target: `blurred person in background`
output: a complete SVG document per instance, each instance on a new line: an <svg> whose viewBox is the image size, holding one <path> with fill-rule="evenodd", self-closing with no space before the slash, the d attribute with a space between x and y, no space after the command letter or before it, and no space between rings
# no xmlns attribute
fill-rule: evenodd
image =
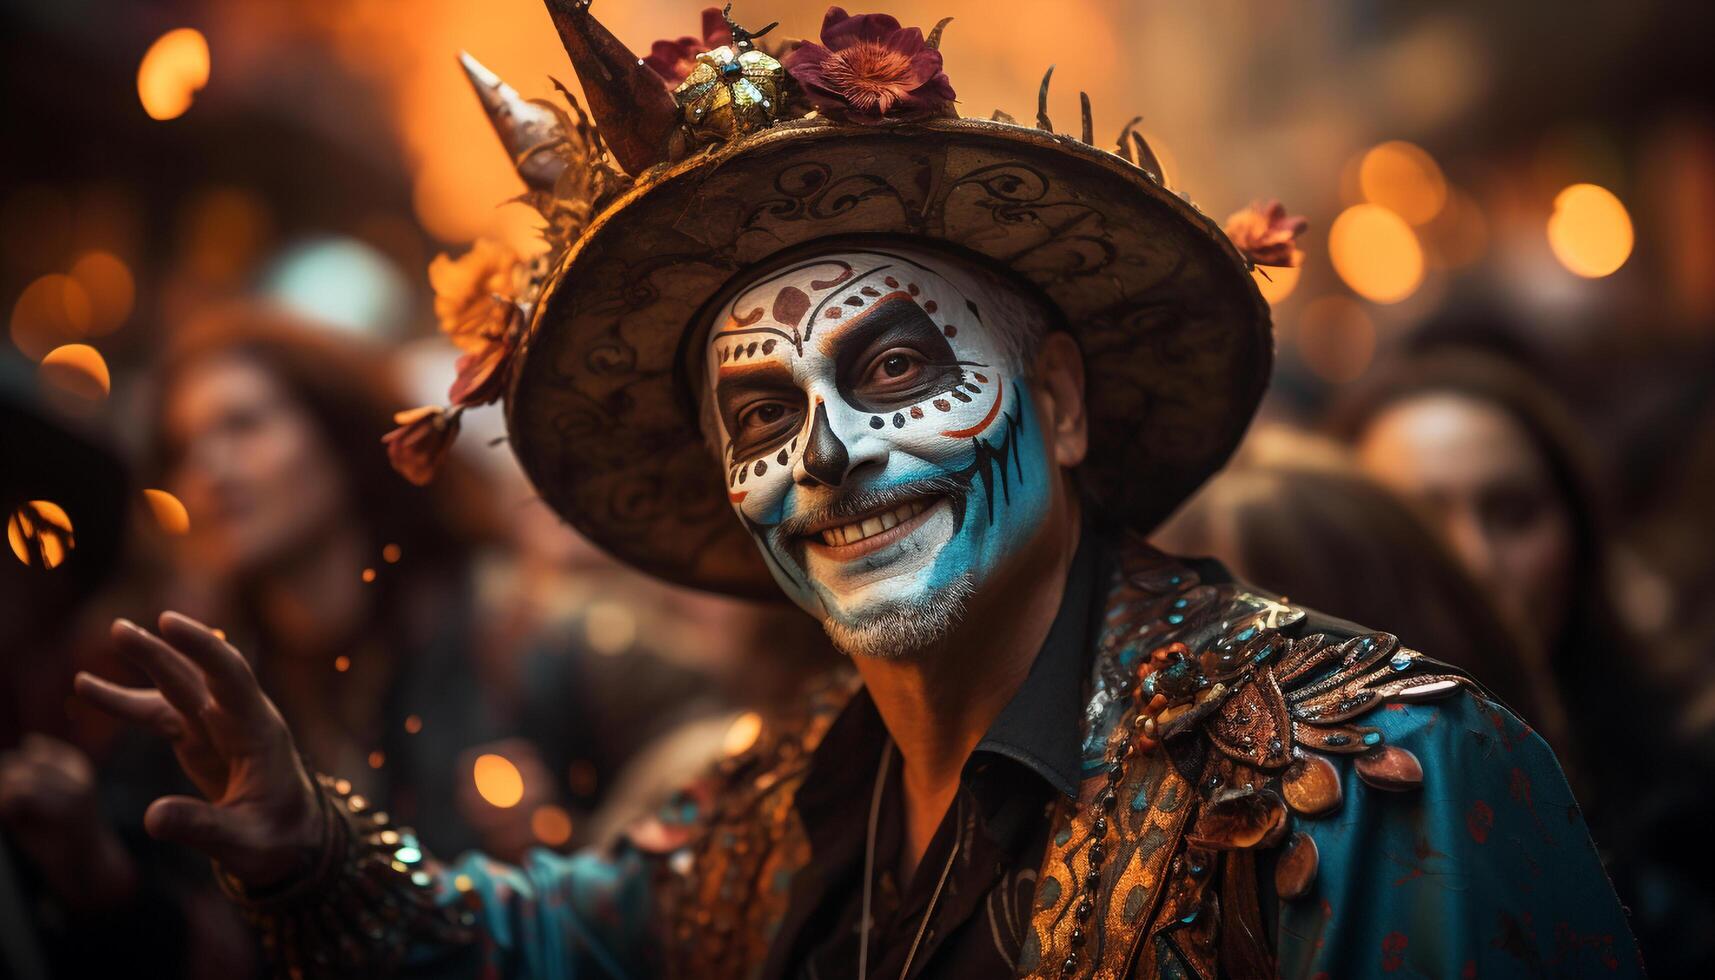
<svg viewBox="0 0 1715 980"><path fill-rule="evenodd" d="M1518 645L1483 593L1413 509L1362 472L1340 444L1280 426L1268 426L1251 433L1233 461L1152 537L1156 544L1171 553L1210 556L1224 564L1233 575L1333 615L1356 622L1384 622L1406 645L1425 650L1483 680L1485 687L1540 732L1566 761L1564 714L1550 690L1537 689L1518 652Z"/></svg>
<svg viewBox="0 0 1715 980"><path fill-rule="evenodd" d="M1352 443L1361 468L1425 510L1438 534L1523 640L1528 669L1565 707L1568 766L1598 843L1604 850L1622 896L1633 908L1641 943L1663 975L1715 955L1715 897L1707 880L1687 872L1676 844L1697 831L1715 807L1704 757L1678 735L1682 699L1653 676L1651 654L1626 635L1610 592L1608 551L1586 443L1558 398L1530 375L1504 360L1474 350L1444 349L1408 356L1374 373L1330 413L1330 430Z"/></svg>
<svg viewBox="0 0 1715 980"><path fill-rule="evenodd" d="M340 766L369 796L414 819L425 839L459 850L481 842L474 820L493 815L458 805L464 774L459 755L507 734L494 686L478 672L476 650L484 641L473 604L469 563L495 533L490 503L475 473L455 463L435 488L411 487L389 469L378 443L402 401L378 351L254 307L243 307L191 327L170 349L161 368L152 421L151 466L194 516L176 560L180 577L170 588L254 650L260 678L299 731L307 756Z"/></svg>
<svg viewBox="0 0 1715 980"><path fill-rule="evenodd" d="M482 472L502 528L502 544L478 554L473 573L484 636L482 671L507 693L505 711L541 766L562 791L573 829L569 838L546 840L515 824L510 843L487 840L489 851L515 857L530 842L573 848L601 839L639 815L652 812L674 791L737 744L727 734L791 707L807 686L841 664L820 628L784 603L747 601L666 585L619 563L568 525L544 502L504 445L506 434L497 417L479 414L462 418L463 437L451 454ZM412 393L425 400L437 399L455 379L447 364L445 340L427 338L395 351L394 360ZM443 267L459 263L437 258L430 282ZM467 779L464 795L477 796Z"/></svg>

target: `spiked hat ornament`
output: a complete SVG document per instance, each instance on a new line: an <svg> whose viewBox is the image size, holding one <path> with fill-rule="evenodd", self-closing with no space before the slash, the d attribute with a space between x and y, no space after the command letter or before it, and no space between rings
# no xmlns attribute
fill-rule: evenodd
<svg viewBox="0 0 1715 980"><path fill-rule="evenodd" d="M701 36L660 41L641 59L592 16L589 0L547 0L548 11L576 71L588 111L561 85L566 107L523 97L466 54L463 67L526 188L522 199L544 214L547 249L528 261L488 241L430 266L441 326L464 351L448 405L402 412L387 448L400 472L421 483L446 452L464 408L505 399L510 444L539 493L565 520L616 557L672 582L740 595L777 595L767 570L728 507L721 469L702 439L693 389L710 302L760 264L816 242L884 236L946 250L995 270L1047 300L1085 353L1091 444L1082 482L1108 519L1146 532L1226 461L1260 400L1273 361L1269 312L1249 273L1255 264L1296 265L1303 222L1267 201L1232 216L1225 231L1168 187L1134 120L1121 131L1114 153L1094 147L1089 100L1083 97L1081 139L1056 133L1046 110L1049 77L1042 79L1035 128L998 111L989 119L960 118L940 48L945 19L926 35L887 15L828 10L818 41L775 41L770 27L748 32L724 10L705 10Z"/></svg>

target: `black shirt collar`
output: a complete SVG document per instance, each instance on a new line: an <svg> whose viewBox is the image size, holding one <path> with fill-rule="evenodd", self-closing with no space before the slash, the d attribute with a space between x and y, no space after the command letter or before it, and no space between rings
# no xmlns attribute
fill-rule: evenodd
<svg viewBox="0 0 1715 980"><path fill-rule="evenodd" d="M1086 673L1100 609L1097 603L1102 549L1088 524L1082 531L1057 614L1022 686L999 714L973 752L972 765L983 755L998 756L1023 766L1066 797L1076 799L1081 779L1081 742ZM796 795L796 806L814 842L839 821L822 819L850 808L852 799L868 799L868 789L886 741L886 730L867 690L860 688L833 723L813 754L809 773Z"/></svg>
<svg viewBox="0 0 1715 980"><path fill-rule="evenodd" d="M1061 603L1042 647L1020 689L998 715L974 751L1007 757L1036 773L1066 797L1076 800L1082 775L1081 735L1086 667L1089 663L1096 612L1095 601L1099 550L1090 526L1085 527L1071 565Z"/></svg>

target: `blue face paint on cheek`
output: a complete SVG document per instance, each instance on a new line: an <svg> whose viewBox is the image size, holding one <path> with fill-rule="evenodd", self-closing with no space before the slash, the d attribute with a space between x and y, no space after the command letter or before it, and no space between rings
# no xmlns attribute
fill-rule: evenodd
<svg viewBox="0 0 1715 980"><path fill-rule="evenodd" d="M923 591L936 592L967 576L978 586L1026 544L1041 526L1050 504L1054 474L1035 426L1036 419L1028 388L1012 382L1013 404L985 433L970 440L970 452L962 457L965 465L951 474L967 488L961 500L953 501L957 530L926 570Z"/></svg>

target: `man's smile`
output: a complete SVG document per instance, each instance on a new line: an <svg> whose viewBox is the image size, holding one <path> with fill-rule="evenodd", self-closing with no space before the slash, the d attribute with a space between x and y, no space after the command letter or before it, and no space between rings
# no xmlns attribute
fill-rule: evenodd
<svg viewBox="0 0 1715 980"><path fill-rule="evenodd" d="M877 509L865 514L840 519L838 524L830 523L811 530L802 537L809 551L821 557L836 561L847 561L870 555L892 544L904 540L925 524L936 508L947 500L943 494L917 497Z"/></svg>

